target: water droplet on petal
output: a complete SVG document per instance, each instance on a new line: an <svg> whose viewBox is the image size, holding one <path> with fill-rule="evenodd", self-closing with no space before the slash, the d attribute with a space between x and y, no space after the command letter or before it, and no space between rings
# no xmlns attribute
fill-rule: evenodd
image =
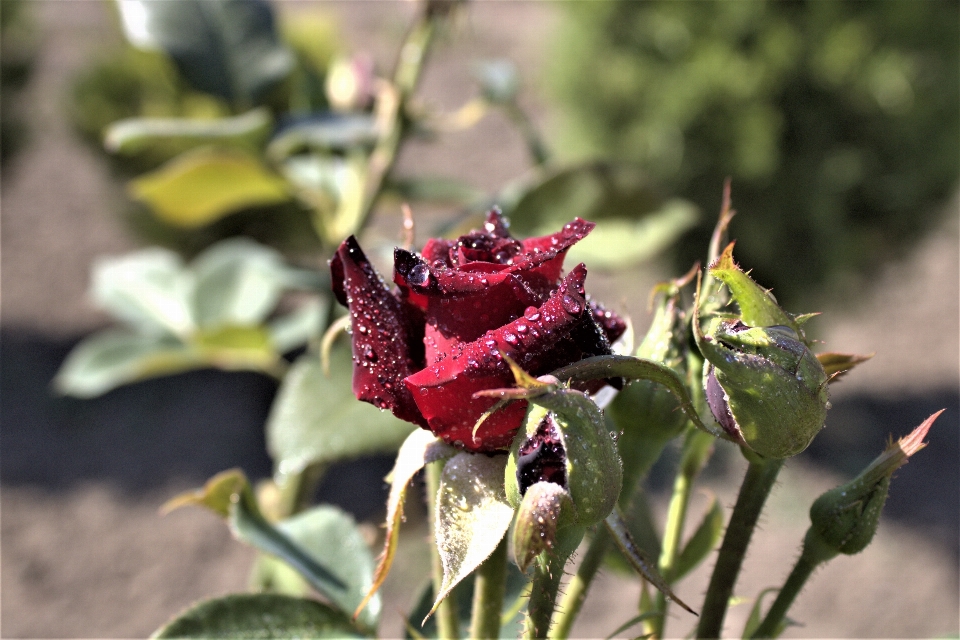
<svg viewBox="0 0 960 640"><path fill-rule="evenodd" d="M576 298L568 294L564 294L561 300L561 304L565 311L572 315L578 315L583 309L581 302Z"/></svg>

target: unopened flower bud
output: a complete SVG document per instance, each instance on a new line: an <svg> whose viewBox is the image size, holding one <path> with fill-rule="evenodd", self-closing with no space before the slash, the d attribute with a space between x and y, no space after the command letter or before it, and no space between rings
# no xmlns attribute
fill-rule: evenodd
<svg viewBox="0 0 960 640"><path fill-rule="evenodd" d="M517 512L513 536L513 545L516 562L521 571L525 571L539 554L545 551L557 551L565 556L572 552L582 537L583 527L564 527L564 533L568 528L576 540L572 548L557 548L571 546L563 543L571 536L563 535L558 538L558 529L562 520L568 526L573 507L570 495L564 487L550 481L538 481L527 488Z"/></svg>
<svg viewBox="0 0 960 640"><path fill-rule="evenodd" d="M606 426L601 412L587 396L579 391L562 388L528 400L530 404L523 426L512 447L505 473L505 487L508 500L514 507L519 507L529 489L539 482L550 482L562 488L570 495L572 509L561 512L558 528L568 523L589 526L603 520L614 509L622 484L621 462L613 439Z"/></svg>
<svg viewBox="0 0 960 640"><path fill-rule="evenodd" d="M697 344L704 357L703 381L707 402L713 415L726 437L765 457L779 459L790 457L804 450L823 426L829 405L827 383L829 379L822 365L810 350L800 327L801 320L780 309L771 295L754 282L733 261L731 244L708 271L728 286L740 311L739 316L715 313L702 327L699 311L695 306L694 331Z"/></svg>
<svg viewBox="0 0 960 640"><path fill-rule="evenodd" d="M881 511L887 497L892 474L915 453L926 445L923 441L930 427L942 411L933 415L907 436L888 446L862 473L852 480L821 495L812 505L810 511L811 524L805 545L821 549L821 562L838 553L850 555L858 553L868 546L876 531Z"/></svg>
<svg viewBox="0 0 960 640"><path fill-rule="evenodd" d="M793 330L785 326L751 327L739 321L720 320L707 335L698 335L698 345L706 360L704 367L704 384L707 402L715 419L732 439L764 457L780 459L796 455L805 449L823 426L829 404L827 389L828 377L819 362Z"/></svg>

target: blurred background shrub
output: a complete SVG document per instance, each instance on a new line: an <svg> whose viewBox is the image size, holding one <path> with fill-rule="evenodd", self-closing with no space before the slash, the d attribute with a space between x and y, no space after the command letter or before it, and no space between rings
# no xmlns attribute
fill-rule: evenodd
<svg viewBox="0 0 960 640"><path fill-rule="evenodd" d="M36 29L23 0L4 0L0 14L0 111L3 115L0 125L0 165L6 166L13 154L24 146L27 132L19 107L17 97L26 84L30 76L38 44Z"/></svg>
<svg viewBox="0 0 960 640"><path fill-rule="evenodd" d="M667 192L691 200L702 209L701 223L678 248L676 266L683 271L698 257L718 210L723 179L733 177L733 205L744 214L732 223L741 260L789 306L824 299L815 288L828 284L827 293L850 293L859 276L900 255L938 221L958 177L958 2L806 1L679 2L619 0L561 4L564 17L553 41L547 78L562 112L561 145L567 155L612 157L639 163Z"/></svg>

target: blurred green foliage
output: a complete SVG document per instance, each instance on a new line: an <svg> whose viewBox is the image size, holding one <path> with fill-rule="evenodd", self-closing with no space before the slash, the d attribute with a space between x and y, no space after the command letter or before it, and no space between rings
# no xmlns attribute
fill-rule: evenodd
<svg viewBox="0 0 960 640"><path fill-rule="evenodd" d="M27 4L22 0L4 0L0 6L0 111L2 115L0 122L0 164L5 166L16 151L22 148L26 140L27 130L16 98L24 88L30 76L37 47L36 29L27 9Z"/></svg>
<svg viewBox="0 0 960 640"><path fill-rule="evenodd" d="M695 260L710 231L708 223L719 208L723 180L732 176L734 207L742 213L732 224L741 259L783 299L814 298L818 286L851 283L850 274L864 274L901 253L936 222L957 182L960 147L958 84L958 4L955 0L905 1L680 2L624 1L562 4L566 16L553 42L549 81L564 110L563 145L566 154L613 157L637 162L668 191L694 201L706 215L678 251L678 267L686 268Z"/></svg>

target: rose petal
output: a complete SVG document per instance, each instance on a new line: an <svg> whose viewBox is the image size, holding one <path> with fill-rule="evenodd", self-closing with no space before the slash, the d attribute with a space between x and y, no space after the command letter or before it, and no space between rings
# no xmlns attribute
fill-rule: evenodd
<svg viewBox="0 0 960 640"><path fill-rule="evenodd" d="M544 299L528 288L521 279L510 273L478 273L448 269L437 271L430 269L426 261L409 252L397 248L395 252L395 266L394 279L401 289L409 291L412 299L425 310L425 357L428 364L434 363L463 343L475 340L492 327L500 327L517 319L527 307L539 305Z"/></svg>
<svg viewBox="0 0 960 640"><path fill-rule="evenodd" d="M554 282L559 279L564 258L569 248L587 236L596 224L576 217L572 222L568 223L557 233L545 236L527 239L522 241L524 251L522 259L514 259L514 270L530 270L550 282Z"/></svg>
<svg viewBox="0 0 960 640"><path fill-rule="evenodd" d="M508 446L523 418L523 403L514 403L488 417L480 427L474 440L472 432L479 417L497 401L491 397L474 398L472 393L487 389L512 386L514 376L500 354L506 353L528 372L538 376L556 367L554 347L566 338L581 322L588 307L582 291L587 270L581 263L568 275L549 299L538 307L531 307L518 319L465 344L458 345L453 353L404 380L432 431L446 441L462 443L463 448L472 451L490 451Z"/></svg>
<svg viewBox="0 0 960 640"><path fill-rule="evenodd" d="M618 314L606 309L603 305L590 299L589 304L593 317L602 329L606 335L607 340L612 343L622 336L626 329L626 323Z"/></svg>
<svg viewBox="0 0 960 640"><path fill-rule="evenodd" d="M354 237L350 236L341 245L331 263L334 291L348 305L351 316L353 356L353 391L357 398L383 409L389 409L399 418L426 427L426 422L402 380L421 367L423 363L416 356L416 347L422 343L422 327L398 298L392 294L368 260Z"/></svg>

